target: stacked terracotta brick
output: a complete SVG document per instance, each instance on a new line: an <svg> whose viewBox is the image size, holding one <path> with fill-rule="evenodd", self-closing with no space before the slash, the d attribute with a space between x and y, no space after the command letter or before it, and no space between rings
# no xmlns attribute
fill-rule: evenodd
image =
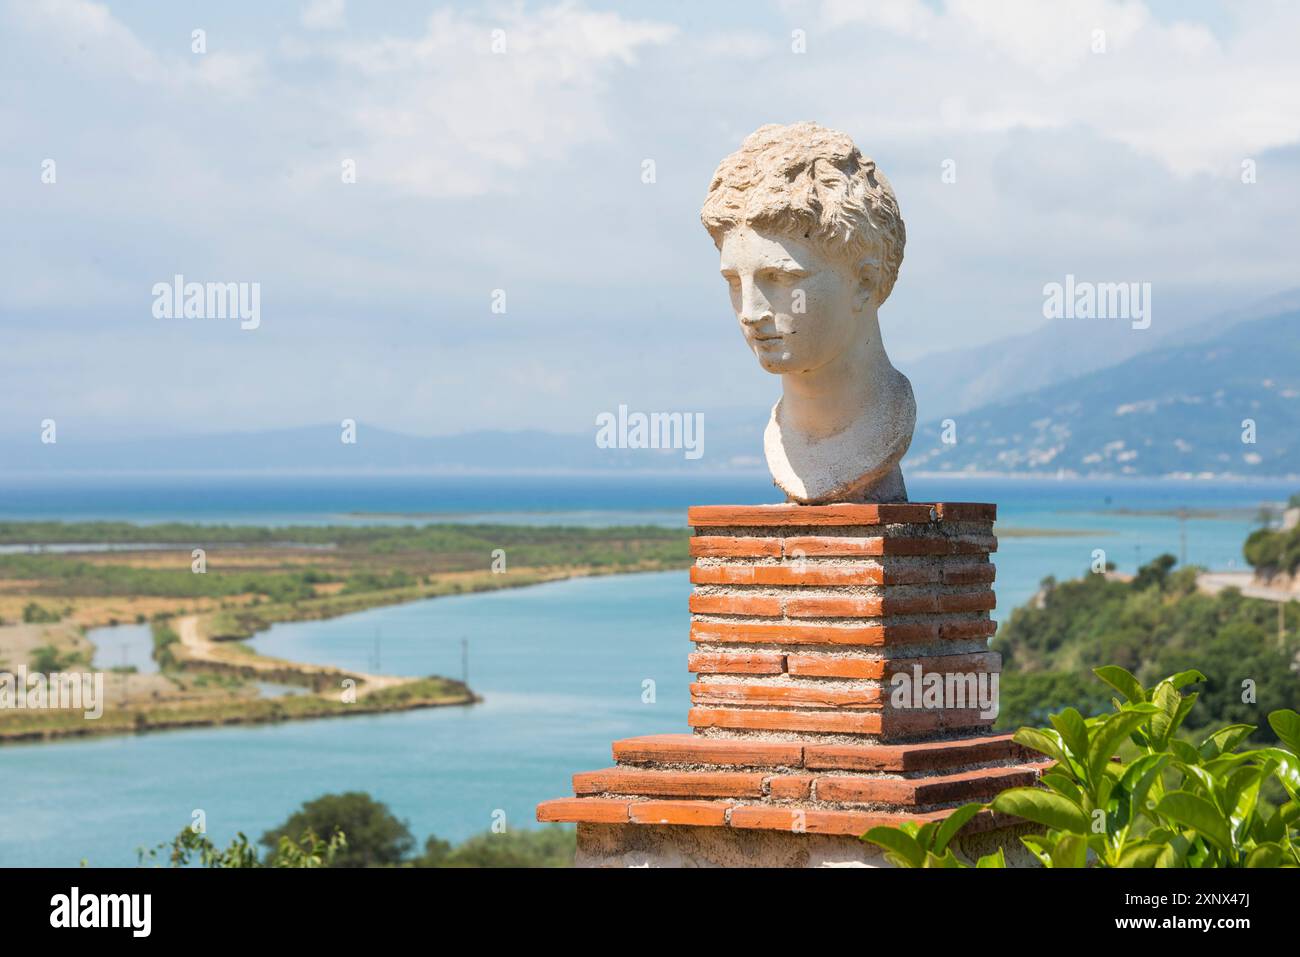
<svg viewBox="0 0 1300 957"><path fill-rule="evenodd" d="M976 700L964 707L894 707L890 681L897 672L990 675L1000 671L1000 657L986 648L994 626L993 504L912 504L888 505L704 507L690 509L693 596L689 669L696 674L688 722L694 733L650 736L614 742L615 767L574 775L575 798L548 801L538 807L538 820L610 824L674 824L857 835L877 823L943 818L954 806L1036 781L1042 766L1003 735L991 735Z"/></svg>

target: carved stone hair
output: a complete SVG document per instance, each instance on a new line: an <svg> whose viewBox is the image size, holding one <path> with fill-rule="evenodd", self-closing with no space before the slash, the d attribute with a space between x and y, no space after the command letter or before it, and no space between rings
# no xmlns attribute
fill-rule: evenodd
<svg viewBox="0 0 1300 957"><path fill-rule="evenodd" d="M807 121L787 126L768 124L746 137L739 150L724 159L714 173L700 218L719 248L727 231L741 224L815 241L832 255L847 260L874 289L878 306L890 295L902 260L906 237L895 194L873 160L864 157L846 134Z"/></svg>

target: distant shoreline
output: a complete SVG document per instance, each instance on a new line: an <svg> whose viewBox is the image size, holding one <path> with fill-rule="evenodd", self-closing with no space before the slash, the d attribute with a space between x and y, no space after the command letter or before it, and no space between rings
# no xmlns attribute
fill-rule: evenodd
<svg viewBox="0 0 1300 957"><path fill-rule="evenodd" d="M36 481L75 478L93 479L114 478L134 479L201 478L262 478L271 481L310 478L326 479L393 478L551 478L624 479L629 477L681 482L753 478L769 480L766 468L704 468L685 470L659 469L503 469L465 468L362 469L220 469L204 468L182 469L13 469L0 476L0 488L12 480ZM1230 473L1170 473L1157 475L1108 473L905 470L905 477L932 480L1025 480L1091 482L1165 482L1258 484L1300 482L1300 473L1271 475Z"/></svg>

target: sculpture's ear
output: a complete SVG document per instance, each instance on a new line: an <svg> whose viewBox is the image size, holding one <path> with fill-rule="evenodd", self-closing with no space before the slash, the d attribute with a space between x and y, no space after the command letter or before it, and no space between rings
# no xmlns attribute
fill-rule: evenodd
<svg viewBox="0 0 1300 957"><path fill-rule="evenodd" d="M879 276L880 261L871 258L865 258L858 265L858 286L854 299L854 308L859 311L865 311L872 303L879 304L876 298Z"/></svg>

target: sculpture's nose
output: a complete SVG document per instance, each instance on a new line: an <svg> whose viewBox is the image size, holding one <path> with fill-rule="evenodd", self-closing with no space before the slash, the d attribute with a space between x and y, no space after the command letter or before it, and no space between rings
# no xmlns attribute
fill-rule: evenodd
<svg viewBox="0 0 1300 957"><path fill-rule="evenodd" d="M772 317L771 305L751 278L743 278L742 283L742 307L740 317L741 322L748 327Z"/></svg>

